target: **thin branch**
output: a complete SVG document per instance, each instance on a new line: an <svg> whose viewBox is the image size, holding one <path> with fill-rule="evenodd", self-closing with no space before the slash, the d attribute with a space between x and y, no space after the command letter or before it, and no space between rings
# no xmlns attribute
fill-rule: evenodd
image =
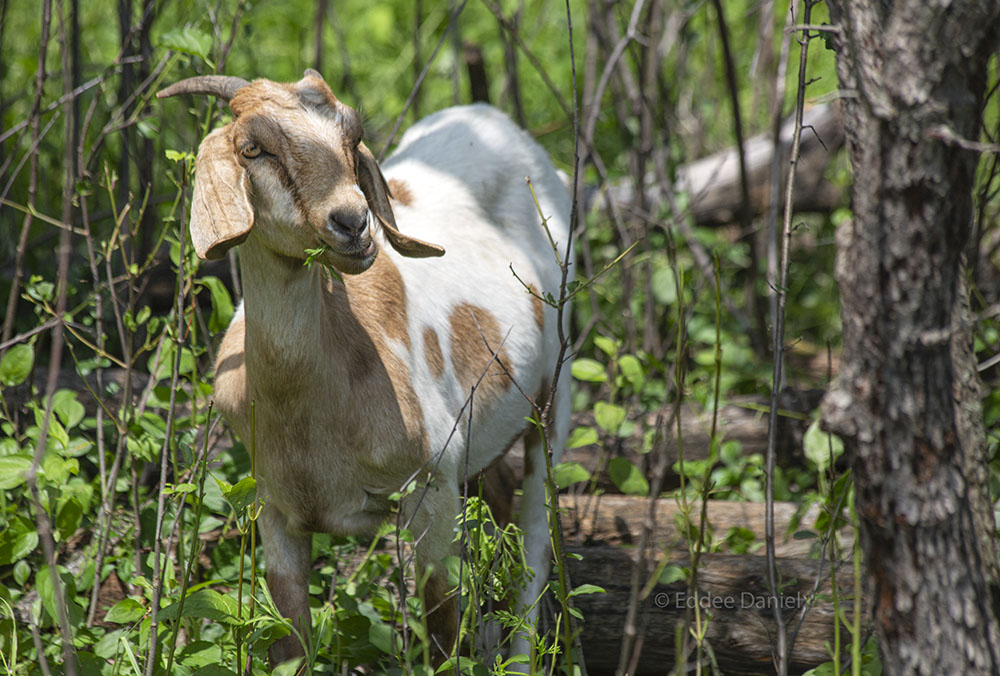
<svg viewBox="0 0 1000 676"><path fill-rule="evenodd" d="M783 374L785 323L785 312L789 263L789 253L792 229L792 215L794 184L799 157L805 94L808 46L811 39L807 34L797 39L800 45L800 55L795 115L796 122L793 137L789 171L786 187L780 272L777 287L774 291L777 295L777 314L774 328L772 389L771 394L766 457L766 492L765 534L768 580L769 591L773 599L778 597L778 578L774 540L774 481L778 409L778 401ZM773 613L776 625L775 665L778 676L786 676L788 672L788 641L780 603L773 603ZM804 23L809 24L812 8L817 0L804 0Z"/></svg>
<svg viewBox="0 0 1000 676"><path fill-rule="evenodd" d="M552 80L540 61L522 40L519 33L511 22L503 16L502 9L495 3L482 0L489 10L494 14L500 24L508 33L527 58L548 88L553 97L568 118L577 115L577 110L571 110L559 89Z"/></svg>
<svg viewBox="0 0 1000 676"><path fill-rule="evenodd" d="M25 475L32 501L38 536L41 542L53 589L59 627L62 635L63 669L66 676L76 676L76 653L65 595L56 559L51 519L41 501L38 480L38 473L47 445L48 436L53 415L53 402L60 372L64 341L63 323L66 311L69 279L70 235L69 230L61 230L58 251L58 267L56 313L57 323L53 330L50 348L50 359L46 383L44 412L31 466ZM73 185L72 143L65 143L65 176L63 212L66 216L72 207L71 200ZM70 81L65 25L65 11L61 11L60 38L63 57L64 86L69 87ZM47 32L51 18L51 0L45 0L43 7L43 30ZM72 110L67 113L67 139L72 137ZM40 69L44 69L44 47L40 58Z"/></svg>

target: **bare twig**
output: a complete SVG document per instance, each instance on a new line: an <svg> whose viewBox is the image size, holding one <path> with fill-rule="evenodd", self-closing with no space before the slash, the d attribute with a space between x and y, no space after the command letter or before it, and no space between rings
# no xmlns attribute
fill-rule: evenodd
<svg viewBox="0 0 1000 676"><path fill-rule="evenodd" d="M508 33L527 58L548 88L553 97L567 117L571 117L577 113L572 110L538 58L524 42L514 24L503 15L501 7L496 3L483 0L484 4L492 11L500 24Z"/></svg>
<svg viewBox="0 0 1000 676"><path fill-rule="evenodd" d="M774 484L778 407L778 399L783 378L783 363L789 253L792 229L792 202L796 169L799 156L805 93L807 57L810 38L808 33L798 39L800 46L800 54L795 116L796 122L791 153L789 173L786 186L780 273L777 288L773 291L777 296L777 314L774 328L772 388L770 406L768 440L766 456L766 497L765 535L769 593L776 599L778 594L778 584L774 545ZM773 611L776 627L775 665L778 676L785 676L788 672L788 645L781 604L773 603ZM804 0L804 23L809 24L812 7L819 0Z"/></svg>
<svg viewBox="0 0 1000 676"><path fill-rule="evenodd" d="M48 436L53 414L53 396L56 390L60 371L64 342L63 326L67 303L70 249L70 234L68 230L61 230L58 250L57 297L55 313L58 322L53 329L50 348L50 356L45 393L45 407L31 466L24 475L31 495L38 536L41 542L53 589L58 622L62 634L63 668L67 675L76 676L76 654L63 585L56 561L55 547L49 515L41 501L38 483L38 473L47 445ZM63 213L67 215L71 208L72 180L72 144L66 143L65 179ZM60 34L63 56L64 81L69 87L68 49L66 43L65 14L63 10ZM45 0L43 7L43 30L47 32L51 18L51 0ZM68 139L72 134L72 111L67 115Z"/></svg>

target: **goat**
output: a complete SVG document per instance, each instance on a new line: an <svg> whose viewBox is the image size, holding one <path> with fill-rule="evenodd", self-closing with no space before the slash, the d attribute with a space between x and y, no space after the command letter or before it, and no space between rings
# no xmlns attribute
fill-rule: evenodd
<svg viewBox="0 0 1000 676"><path fill-rule="evenodd" d="M235 119L204 138L198 152L189 232L198 256L216 260L239 243L244 297L220 345L216 364L214 403L242 439L251 439L250 404L255 401L255 440L258 487L265 504L260 517L269 589L279 609L306 637L309 624L308 580L313 532L342 535L371 533L391 515L389 497L425 467L435 468L429 491L404 499L401 509L412 521L418 567L434 566L425 590L431 633L441 650L448 651L457 637L457 600L449 594L443 558L452 554L460 481L499 459L521 435L525 437L525 475L520 524L525 534L526 560L535 572L515 607L532 610L547 578L550 554L545 501L544 441L526 422L534 402L546 401L559 352L557 313L540 299L548 293L558 297L561 273L524 177L530 177L553 239L564 246L569 236L569 195L545 152L503 113L483 103L450 108L427 117L408 130L382 171L363 141L360 115L336 98L319 73L310 69L299 82L287 84L214 75L187 79L160 91L159 98L186 93L211 94L228 101ZM558 461L569 429L568 364L554 393L551 452ZM272 662L303 654L300 642L288 635L271 646ZM320 266L304 267L305 249L326 248L317 260L341 273L329 276ZM462 413L472 391L471 420ZM513 650L527 651L523 635Z"/></svg>

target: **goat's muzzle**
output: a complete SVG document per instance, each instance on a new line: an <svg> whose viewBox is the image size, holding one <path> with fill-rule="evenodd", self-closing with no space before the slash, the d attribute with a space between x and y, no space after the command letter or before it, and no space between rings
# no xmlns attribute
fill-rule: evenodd
<svg viewBox="0 0 1000 676"><path fill-rule="evenodd" d="M372 217L368 209L358 210L346 208L332 209L328 216L321 238L328 246L328 253L335 268L347 274L357 274L365 271L373 264L378 252L378 246L374 238L371 225Z"/></svg>
<svg viewBox="0 0 1000 676"><path fill-rule="evenodd" d="M360 210L347 207L332 209L328 215L327 224L328 230L336 236L341 236L349 238L358 238L364 236L368 231L371 218L370 211L366 208Z"/></svg>

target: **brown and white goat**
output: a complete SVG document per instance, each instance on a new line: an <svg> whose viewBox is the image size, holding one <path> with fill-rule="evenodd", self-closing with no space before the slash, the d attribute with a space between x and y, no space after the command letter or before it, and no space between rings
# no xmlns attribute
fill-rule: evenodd
<svg viewBox="0 0 1000 676"><path fill-rule="evenodd" d="M382 172L363 142L360 115L335 97L317 71L292 84L214 76L184 80L159 93L161 97L185 93L210 94L228 100L235 119L206 136L198 151L190 228L193 244L201 258L219 258L239 243L244 297L219 348L215 380L215 404L243 439L251 439L250 403L255 402L256 467L264 507L260 518L270 590L280 610L305 630L309 622L308 581L312 533L370 534L391 515L388 497L424 468L434 470L430 489L405 500L402 509L411 519L419 565L435 564L426 591L433 635L445 651L454 643L457 623L456 599L449 598L443 558L452 553L461 479L489 466L523 434L526 438L526 467L520 521L534 578L520 597L519 608L533 608L547 577L550 556L545 503L543 445L524 420L549 389L559 349L556 312L527 291L511 270L537 294L558 294L560 271L524 178L530 176L553 239L564 247L568 237L570 197L544 151L502 113L486 104L449 108L420 121L406 133ZM558 386L551 449L558 460L568 431L568 378ZM306 249L327 248L318 260L344 273L343 282L304 262ZM276 662L302 652L298 640L289 636L271 648Z"/></svg>

